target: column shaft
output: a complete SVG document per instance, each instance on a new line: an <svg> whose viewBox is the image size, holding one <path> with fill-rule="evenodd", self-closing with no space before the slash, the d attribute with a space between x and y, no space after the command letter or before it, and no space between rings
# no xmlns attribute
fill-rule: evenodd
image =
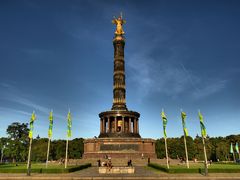
<svg viewBox="0 0 240 180"><path fill-rule="evenodd" d="M125 117L122 117L122 132L125 132Z"/></svg>
<svg viewBox="0 0 240 180"><path fill-rule="evenodd" d="M106 133L106 127L105 118L103 118L103 133Z"/></svg>
<svg viewBox="0 0 240 180"><path fill-rule="evenodd" d="M117 117L114 117L115 125L115 132L117 132Z"/></svg>
<svg viewBox="0 0 240 180"><path fill-rule="evenodd" d="M139 133L139 119L137 119L137 133Z"/></svg>
<svg viewBox="0 0 240 180"><path fill-rule="evenodd" d="M131 117L129 117L129 133L131 133Z"/></svg>
<svg viewBox="0 0 240 180"><path fill-rule="evenodd" d="M134 118L134 133L137 133L137 128L136 124L138 124L136 122L136 118Z"/></svg>
<svg viewBox="0 0 240 180"><path fill-rule="evenodd" d="M111 118L107 117L108 125L108 131L106 132L110 132L110 119Z"/></svg>
<svg viewBox="0 0 240 180"><path fill-rule="evenodd" d="M103 133L103 121L101 117L100 122L100 133Z"/></svg>

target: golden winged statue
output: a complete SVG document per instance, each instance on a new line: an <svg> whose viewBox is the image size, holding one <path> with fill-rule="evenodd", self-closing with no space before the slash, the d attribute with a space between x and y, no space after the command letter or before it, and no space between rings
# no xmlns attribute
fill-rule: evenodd
<svg viewBox="0 0 240 180"><path fill-rule="evenodd" d="M123 35L124 33L122 26L122 25L126 23L126 22L127 21L123 20L122 15L122 13L117 19L114 15L113 19L114 18L112 21L113 24L116 24L116 29L115 34L118 35Z"/></svg>

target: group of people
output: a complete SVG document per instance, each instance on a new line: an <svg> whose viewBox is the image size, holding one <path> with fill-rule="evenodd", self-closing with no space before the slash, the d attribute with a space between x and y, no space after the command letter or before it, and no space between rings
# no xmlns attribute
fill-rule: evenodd
<svg viewBox="0 0 240 180"><path fill-rule="evenodd" d="M102 163L100 159L97 160L97 162L98 167L108 167L110 170L113 166L111 161L111 157L106 155L105 154L104 159L108 160L106 161L102 161ZM132 161L130 158L127 163L128 168L129 167L132 166Z"/></svg>
<svg viewBox="0 0 240 180"><path fill-rule="evenodd" d="M132 166L132 160L130 160L132 159L128 160L127 166L130 167Z"/></svg>
<svg viewBox="0 0 240 180"><path fill-rule="evenodd" d="M107 154L104 158L108 160L106 161L102 161L102 163L100 159L98 159L97 163L98 161L98 167L102 167L100 166L104 167L108 167L110 171L110 169L114 166L112 166L111 157L108 157Z"/></svg>

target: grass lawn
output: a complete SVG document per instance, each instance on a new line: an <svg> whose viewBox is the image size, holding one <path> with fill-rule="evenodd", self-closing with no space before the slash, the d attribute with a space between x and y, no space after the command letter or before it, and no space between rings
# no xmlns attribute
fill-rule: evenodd
<svg viewBox="0 0 240 180"><path fill-rule="evenodd" d="M199 163L190 164L190 168L189 169L185 166L187 165L170 165L170 167L168 170L167 167L163 165L155 164L152 163L148 165L153 168L164 172L171 173L204 173L204 165ZM208 166L208 172L211 173L240 173L240 164L226 164L216 163L212 163L212 164Z"/></svg>
<svg viewBox="0 0 240 180"><path fill-rule="evenodd" d="M65 170L64 165L48 164L48 168L47 169L45 163L33 163L31 166L31 172L34 173L68 173L72 172L86 168L90 167L91 165L90 163L82 165L72 165L68 166ZM0 164L0 173L26 173L27 171L27 164L21 163L20 163L16 165L16 163L12 164L13 163L10 163L6 164Z"/></svg>

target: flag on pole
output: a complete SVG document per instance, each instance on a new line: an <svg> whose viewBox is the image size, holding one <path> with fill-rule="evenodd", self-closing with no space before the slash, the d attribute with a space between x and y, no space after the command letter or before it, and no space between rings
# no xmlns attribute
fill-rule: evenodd
<svg viewBox="0 0 240 180"><path fill-rule="evenodd" d="M188 131L186 127L186 121L185 123L186 119L186 113L182 111L181 113L182 121L182 123L185 137L186 136L188 136Z"/></svg>
<svg viewBox="0 0 240 180"><path fill-rule="evenodd" d="M164 138L167 138L166 127L167 123L167 119L165 114L163 110L161 114L161 115L163 123L163 128Z"/></svg>
<svg viewBox="0 0 240 180"><path fill-rule="evenodd" d="M236 142L235 148L237 153L239 153L239 151L238 142Z"/></svg>
<svg viewBox="0 0 240 180"><path fill-rule="evenodd" d="M32 139L33 137L33 128L34 128L33 124L36 119L36 116L34 111L33 111L30 121L30 125L29 138Z"/></svg>
<svg viewBox="0 0 240 180"><path fill-rule="evenodd" d="M52 138L52 134L53 122L53 113L51 110L49 117L49 123L48 136L50 138Z"/></svg>
<svg viewBox="0 0 240 180"><path fill-rule="evenodd" d="M31 172L31 151L32 147L33 133L33 128L34 128L33 124L36 119L36 116L34 110L33 112L30 120L30 124L29 137L30 140L29 145L28 159L27 162L27 175L30 176Z"/></svg>
<svg viewBox="0 0 240 180"><path fill-rule="evenodd" d="M233 154L234 153L233 150L233 146L231 142L230 149L230 153Z"/></svg>
<svg viewBox="0 0 240 180"><path fill-rule="evenodd" d="M72 125L71 116L70 109L67 116L68 125L66 126L68 126L67 133L67 137L70 138L71 138L72 134L71 129Z"/></svg>
<svg viewBox="0 0 240 180"><path fill-rule="evenodd" d="M206 129L204 124L203 117L200 111L199 111L198 115L199 115L201 130L201 133L204 138L206 138L207 134Z"/></svg>

